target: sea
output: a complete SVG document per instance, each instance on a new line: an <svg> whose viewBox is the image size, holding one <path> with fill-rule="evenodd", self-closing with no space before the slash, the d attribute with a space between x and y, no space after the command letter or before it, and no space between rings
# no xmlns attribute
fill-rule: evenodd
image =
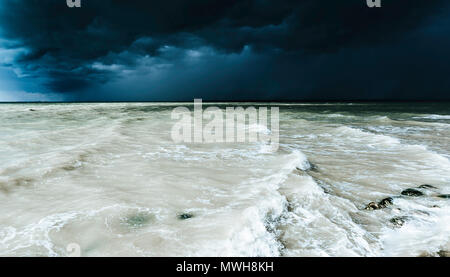
<svg viewBox="0 0 450 277"><path fill-rule="evenodd" d="M0 103L0 256L62 256L177 257L181 256L260 257L375 256L379 257L416 256L449 256L450 245L450 103L204 103L221 109L237 107L279 107L279 145L276 151L268 151L267 142L204 143L174 142L171 135L174 108L182 106L192 109L194 103ZM261 132L271 133L270 126L258 126Z"/></svg>

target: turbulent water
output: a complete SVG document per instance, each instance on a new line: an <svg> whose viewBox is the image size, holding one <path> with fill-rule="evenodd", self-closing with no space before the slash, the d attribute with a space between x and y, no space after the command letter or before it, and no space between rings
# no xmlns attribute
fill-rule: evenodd
<svg viewBox="0 0 450 277"><path fill-rule="evenodd" d="M280 109L280 147L276 153L267 152L266 143L212 144L174 144L170 134L174 122L171 118L172 109L180 104L122 103L98 104L0 104L0 256L67 256L72 249L67 246L80 245L81 256L429 256L446 255L450 249L450 200L444 197L450 193L450 104L276 104ZM371 202L378 202L387 197L392 197L393 204L377 210L364 209ZM418 197L401 195L402 190L416 188L425 195ZM219 105L267 105L236 103ZM434 187L417 188L425 183Z"/></svg>

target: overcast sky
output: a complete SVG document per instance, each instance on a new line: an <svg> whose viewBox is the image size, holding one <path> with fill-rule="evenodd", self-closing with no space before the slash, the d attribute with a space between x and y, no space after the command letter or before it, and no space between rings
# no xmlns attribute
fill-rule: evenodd
<svg viewBox="0 0 450 277"><path fill-rule="evenodd" d="M382 0L383 8L368 8L365 0L304 0L290 1L248 0L244 1L228 0L167 0L163 1L113 0L82 0L82 8L68 8L65 0L1 0L0 5L0 101L191 101L195 98L210 100L376 100L384 99L423 100L450 99L450 0Z"/></svg>

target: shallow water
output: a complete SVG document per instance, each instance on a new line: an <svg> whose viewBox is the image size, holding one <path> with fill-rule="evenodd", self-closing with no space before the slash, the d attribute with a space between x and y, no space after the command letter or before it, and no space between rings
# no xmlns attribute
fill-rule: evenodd
<svg viewBox="0 0 450 277"><path fill-rule="evenodd" d="M81 104L0 104L0 256L68 256L67 246L74 243L80 246L82 256L436 256L439 251L450 251L450 200L436 196L450 193L450 104L273 104L280 107L280 147L276 153L269 153L264 143L216 144L176 144L171 141L170 130L174 122L170 115L177 103L103 103ZM400 196L403 189L414 188L428 183L436 188L420 189L425 195L420 197ZM365 210L367 203L379 201L387 197L393 197L393 205L379 210ZM222 107L234 105L269 105L260 103L221 103ZM401 219L403 226L393 224L391 219Z"/></svg>

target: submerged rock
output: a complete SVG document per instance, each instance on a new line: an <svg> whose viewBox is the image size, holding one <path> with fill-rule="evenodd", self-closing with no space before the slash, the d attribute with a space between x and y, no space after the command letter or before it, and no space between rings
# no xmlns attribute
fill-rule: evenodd
<svg viewBox="0 0 450 277"><path fill-rule="evenodd" d="M124 219L124 223L126 223L129 227L134 228L139 228L144 226L147 225L152 218L151 214L145 213L141 212L143 213L138 213L127 217Z"/></svg>
<svg viewBox="0 0 450 277"><path fill-rule="evenodd" d="M186 220L192 218L194 215L190 213L185 213L178 215L178 219L182 220Z"/></svg>
<svg viewBox="0 0 450 277"><path fill-rule="evenodd" d="M78 167L74 165L65 165L67 166L63 166L61 169L65 171L74 171L78 169L80 167Z"/></svg>
<svg viewBox="0 0 450 277"><path fill-rule="evenodd" d="M391 219L390 222L396 227L402 227L406 222L408 218L403 216L401 217L396 217Z"/></svg>
<svg viewBox="0 0 450 277"><path fill-rule="evenodd" d="M422 196L424 195L421 191L414 189L407 189L401 192L401 194L405 196L409 196L416 197Z"/></svg>
<svg viewBox="0 0 450 277"><path fill-rule="evenodd" d="M318 172L319 170L318 166L313 163L309 162L309 166L307 170L309 171Z"/></svg>
<svg viewBox="0 0 450 277"><path fill-rule="evenodd" d="M437 196L440 198L447 199L450 199L450 194L442 194Z"/></svg>
<svg viewBox="0 0 450 277"><path fill-rule="evenodd" d="M437 187L427 184L425 184L420 186L417 188L426 189L437 189Z"/></svg>

